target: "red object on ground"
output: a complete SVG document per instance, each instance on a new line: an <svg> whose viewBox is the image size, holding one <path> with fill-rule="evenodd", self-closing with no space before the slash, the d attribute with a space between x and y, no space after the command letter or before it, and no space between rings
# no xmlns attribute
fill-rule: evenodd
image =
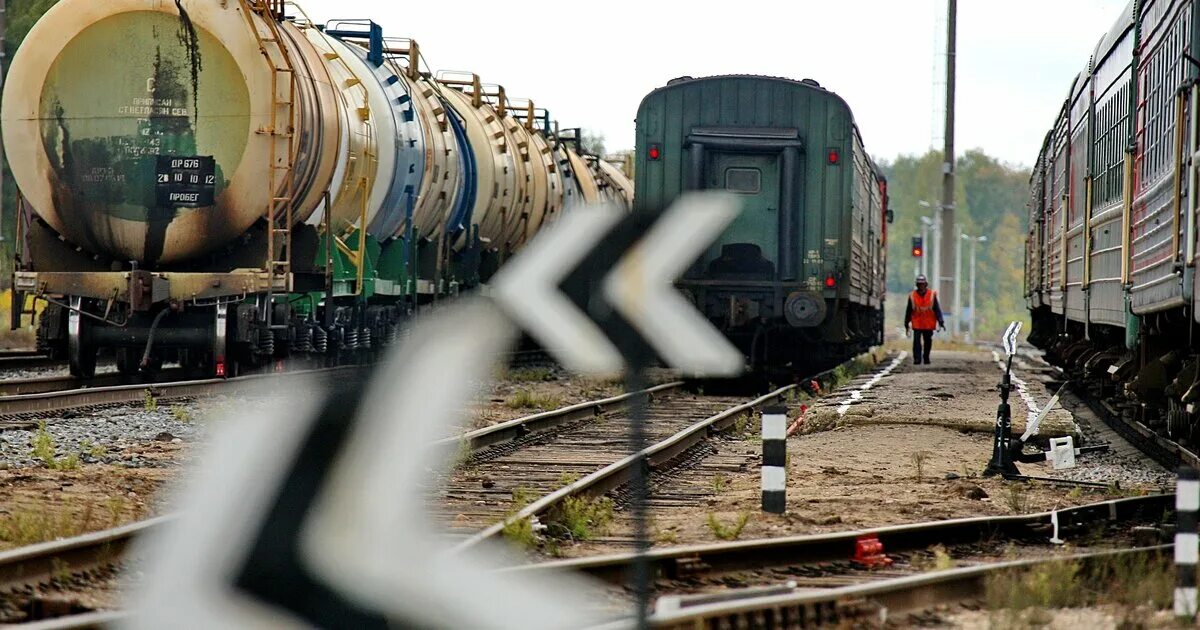
<svg viewBox="0 0 1200 630"><path fill-rule="evenodd" d="M888 567L894 561L885 555L883 545L876 535L857 537L855 547L855 554L851 561L857 564L870 568Z"/></svg>
<svg viewBox="0 0 1200 630"><path fill-rule="evenodd" d="M801 405L799 414L791 425L787 428L786 436L790 437L794 434L804 425L806 413L808 408L807 405Z"/></svg>
<svg viewBox="0 0 1200 630"><path fill-rule="evenodd" d="M815 380L810 380L809 385L810 393L817 395L821 395L821 385L819 381Z"/></svg>

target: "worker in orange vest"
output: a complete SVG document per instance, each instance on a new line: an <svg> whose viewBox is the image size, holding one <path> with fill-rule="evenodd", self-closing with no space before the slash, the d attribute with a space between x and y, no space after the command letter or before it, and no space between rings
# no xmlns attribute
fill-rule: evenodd
<svg viewBox="0 0 1200 630"><path fill-rule="evenodd" d="M930 364L930 354L933 334L936 327L945 330L942 313L936 292L929 289L925 275L918 275L916 279L916 289L910 294L906 310L905 319L906 334L911 327L913 334L913 350L914 364Z"/></svg>

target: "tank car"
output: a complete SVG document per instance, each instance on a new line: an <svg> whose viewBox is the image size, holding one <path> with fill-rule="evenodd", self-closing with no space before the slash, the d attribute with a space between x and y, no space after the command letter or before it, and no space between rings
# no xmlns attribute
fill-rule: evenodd
<svg viewBox="0 0 1200 630"><path fill-rule="evenodd" d="M607 199L628 205L630 186L623 174L588 155L529 100L517 105L500 86L486 84L471 73L431 73L416 41L386 38L380 25L364 19L315 24L290 3L262 0L110 0L61 0L34 26L9 67L0 117L14 177L23 199L15 291L48 302L38 325L39 348L69 360L73 375L92 375L99 350L112 349L122 373L154 369L165 360L221 377L289 355L319 356L387 346L415 308L481 284L545 224L575 203Z"/></svg>
<svg viewBox="0 0 1200 630"><path fill-rule="evenodd" d="M738 195L744 211L678 282L689 299L746 354L749 364L758 371L796 371L832 365L882 340L885 289L887 204L886 179L866 153L850 108L841 98L812 81L742 75L676 79L645 97L638 111L636 129L635 212L659 212L686 190L723 189Z"/></svg>
<svg viewBox="0 0 1200 630"><path fill-rule="evenodd" d="M1130 3L1107 34L1103 35L1073 84L1036 161L1031 182L1029 237L1026 244L1026 296L1034 326L1029 340L1047 350L1047 357L1127 419L1190 444L1200 444L1200 344L1197 336L1199 317L1195 268L1199 204L1196 189L1198 70L1191 55L1196 48L1200 18L1191 2L1182 0L1145 0Z"/></svg>

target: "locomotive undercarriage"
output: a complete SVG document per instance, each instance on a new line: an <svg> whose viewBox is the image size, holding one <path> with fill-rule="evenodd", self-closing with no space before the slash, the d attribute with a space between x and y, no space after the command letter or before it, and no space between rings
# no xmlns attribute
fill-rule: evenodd
<svg viewBox="0 0 1200 630"><path fill-rule="evenodd" d="M1044 307L1033 312L1034 329L1028 340L1045 351L1047 361L1060 367L1068 379L1127 420L1135 420L1156 432L1187 445L1200 446L1200 336L1200 330L1183 311L1171 311L1139 317L1140 328L1135 349L1127 349L1124 328L1091 324L1086 335L1082 323L1067 322Z"/></svg>
<svg viewBox="0 0 1200 630"><path fill-rule="evenodd" d="M288 358L303 367L306 358L312 366L358 361L395 343L408 310L404 305L376 304L351 297L327 300L318 293L272 293L262 290L223 296L215 287L261 276L257 274L159 274L135 271L109 274L18 273L18 289L46 301L37 323L37 350L68 362L71 374L85 379L94 375L98 356L111 356L122 375L154 374L165 364L177 363L192 377L231 377ZM176 294L176 287L197 287L203 275L211 295L187 299ZM74 287L78 293L62 292L64 286Z"/></svg>

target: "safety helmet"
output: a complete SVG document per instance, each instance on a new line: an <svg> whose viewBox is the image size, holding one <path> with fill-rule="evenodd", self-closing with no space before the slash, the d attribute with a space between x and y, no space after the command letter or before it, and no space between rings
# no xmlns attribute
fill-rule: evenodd
<svg viewBox="0 0 1200 630"><path fill-rule="evenodd" d="M925 284L929 284L925 275L918 275L916 278L915 283L918 285Z"/></svg>

